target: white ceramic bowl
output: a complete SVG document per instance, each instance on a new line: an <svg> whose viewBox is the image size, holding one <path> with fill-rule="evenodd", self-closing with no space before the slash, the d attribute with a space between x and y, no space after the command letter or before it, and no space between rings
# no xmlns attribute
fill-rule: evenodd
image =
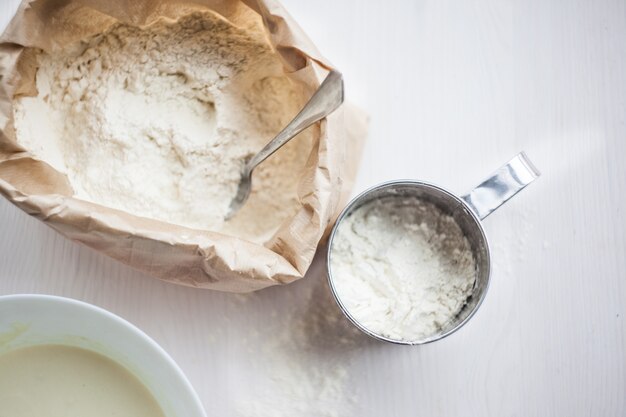
<svg viewBox="0 0 626 417"><path fill-rule="evenodd" d="M206 417L203 407L193 388L181 370L169 355L155 342L139 329L123 319L107 311L89 304L71 299L45 295L10 295L0 297L0 354L21 347L43 344L64 344L88 349L105 355L124 366L140 379L155 397L167 417Z"/></svg>

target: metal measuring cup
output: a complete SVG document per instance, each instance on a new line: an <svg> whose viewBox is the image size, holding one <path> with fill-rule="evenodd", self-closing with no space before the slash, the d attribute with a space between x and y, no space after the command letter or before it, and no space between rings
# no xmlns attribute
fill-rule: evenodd
<svg viewBox="0 0 626 417"><path fill-rule="evenodd" d="M541 175L525 154L521 152L466 195L459 196L439 186L425 182L410 180L399 180L382 183L365 191L353 199L341 213L331 232L327 252L327 273L332 294L343 313L356 327L371 337L388 342L407 345L417 345L432 342L445 337L462 327L475 313L486 295L491 273L491 265L489 243L481 222L486 217ZM334 284L332 267L333 245L335 235L342 221L363 205L377 199L414 197L433 204L444 213L453 217L469 241L476 264L476 277L472 293L459 313L441 328L439 332L419 340L392 339L373 332L365 327L354 318L342 302Z"/></svg>

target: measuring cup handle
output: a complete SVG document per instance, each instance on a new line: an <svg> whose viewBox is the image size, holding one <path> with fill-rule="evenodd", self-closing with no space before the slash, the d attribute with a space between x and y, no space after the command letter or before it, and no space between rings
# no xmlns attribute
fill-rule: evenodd
<svg viewBox="0 0 626 417"><path fill-rule="evenodd" d="M476 214L482 220L541 175L537 169L528 158L524 152L521 152L506 164L498 169L488 178L466 195L461 197Z"/></svg>

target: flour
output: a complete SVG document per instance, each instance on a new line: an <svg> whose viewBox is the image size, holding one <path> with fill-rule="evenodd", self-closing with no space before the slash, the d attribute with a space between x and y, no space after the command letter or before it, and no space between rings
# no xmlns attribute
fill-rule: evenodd
<svg viewBox="0 0 626 417"><path fill-rule="evenodd" d="M287 124L303 105L303 92L284 75L281 62L266 40L261 28L238 28L210 13L195 13L173 23L159 22L143 29L123 24L114 25L106 32L54 54L38 54L37 96L20 98L15 107L15 122L18 141L36 156L67 175L76 197L141 216L199 229L219 231L257 241L265 241L298 208L297 189L299 177L311 148L311 134L306 132L266 162L255 172L253 193L246 206L229 223L223 220L237 188L244 159L256 152Z"/></svg>
<svg viewBox="0 0 626 417"><path fill-rule="evenodd" d="M470 245L459 226L452 217L444 214L435 206L414 198L388 198L367 203L359 208L341 223L334 238L331 259L331 265L335 289L340 299L352 317L372 332L397 340L419 340L435 334L451 319L460 312L472 290L475 279L475 264Z"/></svg>
<svg viewBox="0 0 626 417"><path fill-rule="evenodd" d="M234 401L235 415L241 417L343 417L361 414L357 400L359 393L354 384L356 361L362 353L360 349L372 341L358 331L338 310L326 282L324 262L316 262L310 271L308 279L284 288L272 298L261 292L242 296L242 302L255 303L265 300L263 307L268 315L262 329L246 329L248 356L254 359L246 366L247 380L238 383L240 387L249 384L250 389L244 389L246 399ZM288 303L276 303L277 298L288 299Z"/></svg>

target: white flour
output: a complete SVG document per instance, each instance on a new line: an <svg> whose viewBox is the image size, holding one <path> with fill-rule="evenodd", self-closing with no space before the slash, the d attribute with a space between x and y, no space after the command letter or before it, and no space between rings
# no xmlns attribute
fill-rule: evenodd
<svg viewBox="0 0 626 417"><path fill-rule="evenodd" d="M388 198L368 203L358 209L345 219L338 229L333 244L331 264L335 288L342 302L353 318L373 332L396 340L418 340L434 334L461 310L471 292L475 279L475 263L469 243L452 217L444 214L433 205L413 198Z"/></svg>
<svg viewBox="0 0 626 417"><path fill-rule="evenodd" d="M51 55L44 53L38 55L37 96L23 98L17 103L15 113L18 141L36 156L67 175L77 197L138 215L199 229L220 231L259 241L266 240L297 207L297 181L311 147L310 133L296 139L255 171L253 194L246 207L230 222L224 222L224 217L235 194L244 158L258 151L296 114L303 104L301 91L283 75L281 63L266 41L260 28L237 28L209 13L188 15L175 23L159 22L145 29L119 24L109 30L74 47Z"/></svg>
<svg viewBox="0 0 626 417"><path fill-rule="evenodd" d="M239 417L339 417L359 415L356 400L358 393L355 389L353 369L355 358L359 356L359 348L372 342L348 322L336 306L325 280L324 264L320 262L313 267L311 275L306 281L284 289L287 294L281 291L280 298L284 300L286 294L290 302L274 306L265 304L266 310L271 312L262 328L246 332L249 355L254 360L245 368L249 378L239 383L240 387L250 385L250 389L243 388L245 399L235 401L235 415ZM245 303L267 298L262 292L240 296Z"/></svg>

